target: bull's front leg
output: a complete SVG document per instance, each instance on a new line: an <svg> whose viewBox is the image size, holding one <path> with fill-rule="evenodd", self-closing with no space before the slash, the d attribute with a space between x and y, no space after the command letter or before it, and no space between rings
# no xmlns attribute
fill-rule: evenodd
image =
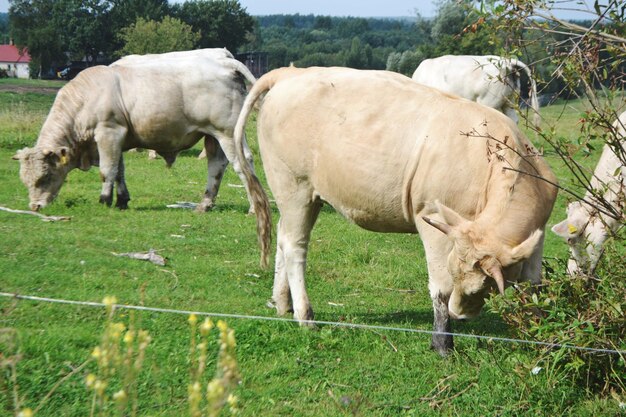
<svg viewBox="0 0 626 417"><path fill-rule="evenodd" d="M205 139L205 148L207 160L207 183L202 202L197 206L196 210L200 212L205 212L213 208L217 194L219 190L225 170L228 165L228 161L225 155L216 139L207 136Z"/></svg>
<svg viewBox="0 0 626 417"><path fill-rule="evenodd" d="M123 210L128 208L128 203L130 200L130 196L125 181L125 168L124 164L123 155L121 155L119 160L118 169L116 180L117 187L116 192L117 197L116 202L116 207Z"/></svg>
<svg viewBox="0 0 626 417"><path fill-rule="evenodd" d="M448 307L449 296L445 296L440 293L433 297L434 325L433 326L434 333L432 337L431 348L442 356L446 356L449 351L453 349L453 335L441 333L451 333L451 325Z"/></svg>
<svg viewBox="0 0 626 417"><path fill-rule="evenodd" d="M126 133L126 129L120 126L111 126L107 124L97 126L94 133L99 155L100 165L100 176L102 183L102 188L99 202L110 207L112 205L114 184L118 178L119 171L121 165L122 169L121 177L124 177L123 168L123 162L121 162L122 154L122 142Z"/></svg>

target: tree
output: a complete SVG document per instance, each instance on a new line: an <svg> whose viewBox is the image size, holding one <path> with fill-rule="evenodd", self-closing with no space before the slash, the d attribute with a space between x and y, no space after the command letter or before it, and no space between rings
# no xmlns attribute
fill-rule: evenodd
<svg viewBox="0 0 626 417"><path fill-rule="evenodd" d="M217 47L224 47L234 52L245 43L248 33L252 32L254 27L254 20L241 6L237 0L191 0L179 5L175 5L172 10L172 15L186 23L202 35L197 45L202 48Z"/></svg>
<svg viewBox="0 0 626 417"><path fill-rule="evenodd" d="M111 6L110 17L109 21L110 25L110 30L112 34L118 34L122 29L130 26L136 22L138 18L142 18L147 21L151 20L159 22L166 16L170 14L170 8L167 0L110 0ZM112 51L119 51L123 46L119 36L111 36L110 41L111 43L109 49Z"/></svg>
<svg viewBox="0 0 626 417"><path fill-rule="evenodd" d="M196 32L188 25L178 19L167 16L160 22L138 18L135 23L121 31L120 37L124 44L123 48L119 51L119 55L136 54L159 53L192 49L195 47L200 38L200 34Z"/></svg>
<svg viewBox="0 0 626 417"><path fill-rule="evenodd" d="M49 68L53 62L65 62L66 58L64 53L66 48L63 44L64 35L62 31L62 27L54 23L57 7L56 3L46 0L10 0L9 17L10 32L16 45L20 48L27 48L32 59L31 64L31 75L41 77L43 70Z"/></svg>
<svg viewBox="0 0 626 417"><path fill-rule="evenodd" d="M105 0L56 0L56 14L53 20L58 26L63 28L63 44L67 47L66 51L79 60L84 58L89 63L95 64L99 54L108 52L111 43L112 35L110 28L110 2Z"/></svg>

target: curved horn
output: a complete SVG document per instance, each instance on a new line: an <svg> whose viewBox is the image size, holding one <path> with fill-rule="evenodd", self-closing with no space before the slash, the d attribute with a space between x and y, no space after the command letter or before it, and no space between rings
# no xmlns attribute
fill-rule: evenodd
<svg viewBox="0 0 626 417"><path fill-rule="evenodd" d="M495 281L497 285L500 294L503 295L504 293L505 288L505 284L501 269L499 266L494 265L487 271L490 275Z"/></svg>
<svg viewBox="0 0 626 417"><path fill-rule="evenodd" d="M448 224L433 220L425 216L421 217L425 222L434 227L442 232L447 235L452 231L452 228Z"/></svg>

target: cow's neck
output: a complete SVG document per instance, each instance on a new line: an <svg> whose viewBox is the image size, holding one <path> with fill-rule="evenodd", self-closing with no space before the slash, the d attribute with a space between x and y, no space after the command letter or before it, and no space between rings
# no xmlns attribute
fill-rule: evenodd
<svg viewBox="0 0 626 417"><path fill-rule="evenodd" d="M66 91L62 90L55 101L51 110L42 127L37 143L37 147L45 147L55 149L62 147L68 147L73 155L80 153L81 143L88 137L85 133L80 131L78 122L83 101L82 97L70 94ZM71 85L69 84L64 89L64 90Z"/></svg>
<svg viewBox="0 0 626 417"><path fill-rule="evenodd" d="M543 225L547 219L535 217L532 205L544 205L545 196L541 189L548 185L531 176L515 171L520 170L540 175L540 172L527 163L523 163L520 158L512 157L519 160L517 165L499 161L492 164L492 170L490 179L488 183L486 192L488 197L484 207L475 220L481 229L491 231L500 242L510 246L515 246L527 239L532 232ZM540 165L536 164L532 165L536 167Z"/></svg>

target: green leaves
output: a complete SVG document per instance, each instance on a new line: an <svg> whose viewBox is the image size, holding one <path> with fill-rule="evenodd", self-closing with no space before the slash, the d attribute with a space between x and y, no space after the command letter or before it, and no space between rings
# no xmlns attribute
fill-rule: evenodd
<svg viewBox="0 0 626 417"><path fill-rule="evenodd" d="M124 46L119 52L120 56L131 54L137 54L160 53L193 49L197 44L200 38L200 33L194 32L191 26L186 24L178 19L167 16L160 22L139 18L136 23L122 30L119 36L124 42Z"/></svg>

